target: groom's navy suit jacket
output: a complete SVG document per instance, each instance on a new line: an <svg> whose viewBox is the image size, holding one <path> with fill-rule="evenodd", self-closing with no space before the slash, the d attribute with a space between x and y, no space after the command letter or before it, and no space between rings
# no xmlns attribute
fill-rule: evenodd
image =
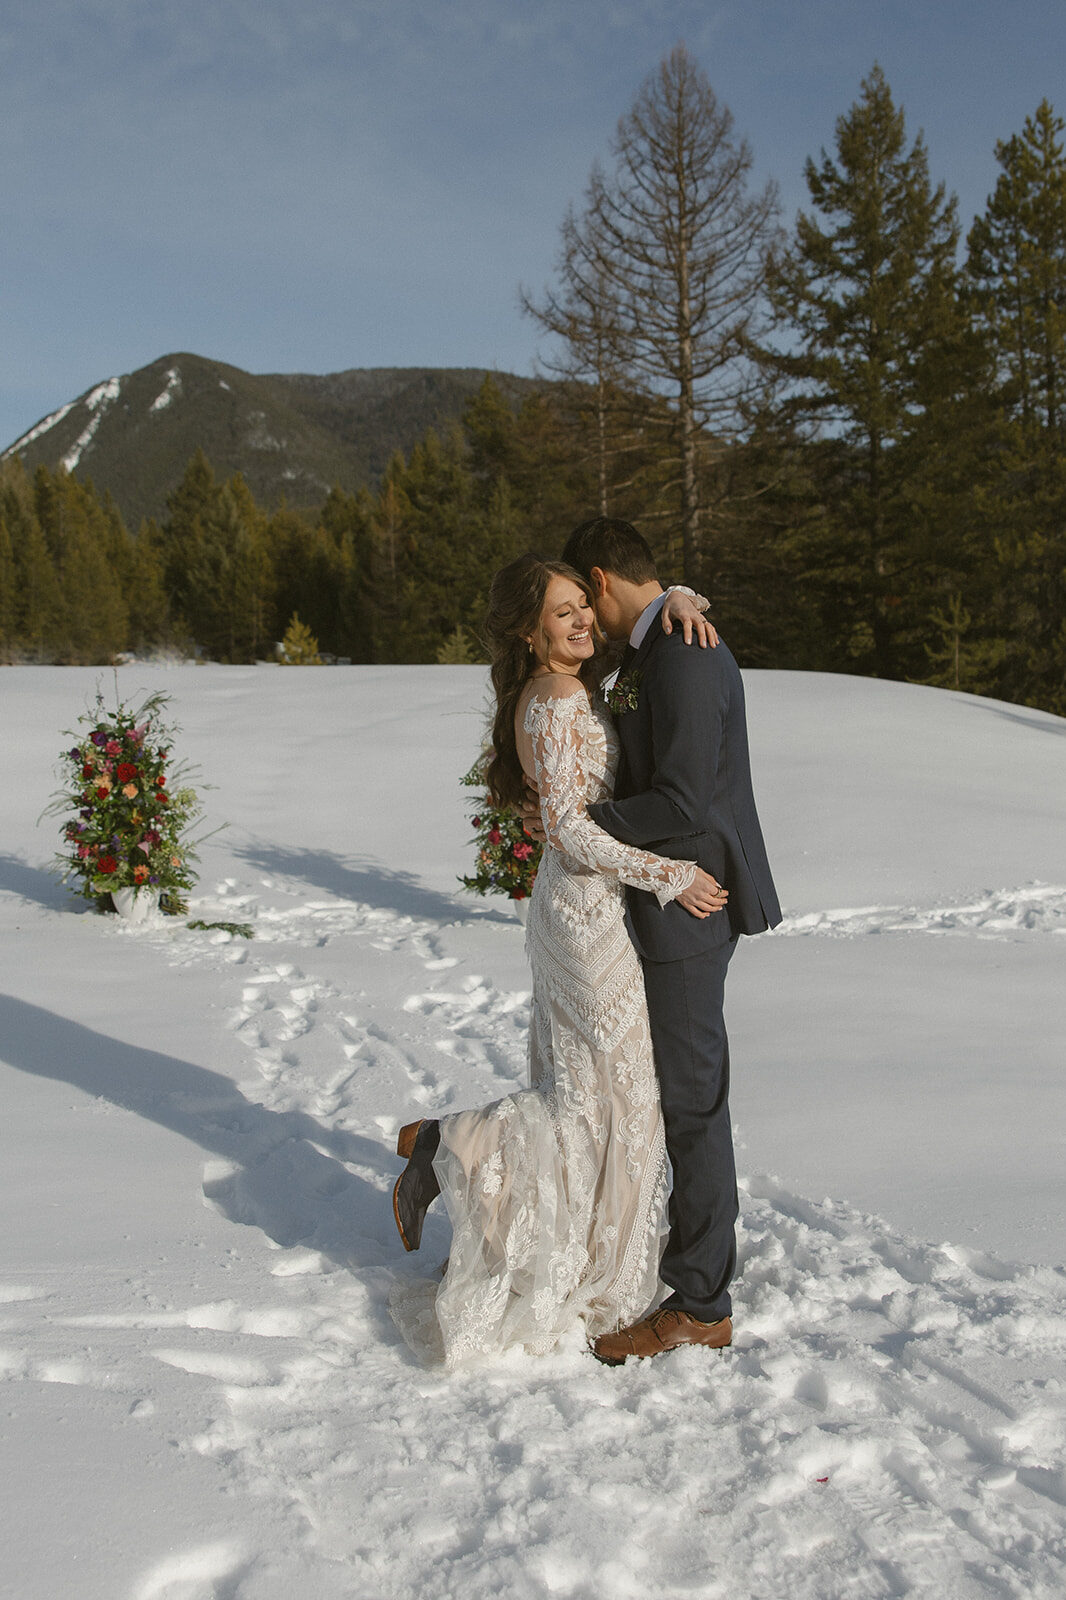
<svg viewBox="0 0 1066 1600"><path fill-rule="evenodd" d="M681 960L723 944L741 934L756 934L782 920L756 809L751 782L743 686L737 662L723 642L714 649L685 644L680 628L667 636L655 625L620 676L636 689L636 707L615 716L622 751L612 800L589 806L591 818L620 841L672 858L694 860L729 891L727 908L700 921L674 902L660 908L655 895L633 889L627 890L628 921L639 954L656 962Z"/></svg>

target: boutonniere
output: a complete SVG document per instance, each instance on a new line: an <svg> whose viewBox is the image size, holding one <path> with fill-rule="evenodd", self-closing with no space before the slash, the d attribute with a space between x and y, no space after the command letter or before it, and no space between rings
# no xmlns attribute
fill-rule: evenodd
<svg viewBox="0 0 1066 1600"><path fill-rule="evenodd" d="M616 716L636 710L638 704L640 683L643 675L642 668L628 672L618 678L606 696L606 703L611 713Z"/></svg>

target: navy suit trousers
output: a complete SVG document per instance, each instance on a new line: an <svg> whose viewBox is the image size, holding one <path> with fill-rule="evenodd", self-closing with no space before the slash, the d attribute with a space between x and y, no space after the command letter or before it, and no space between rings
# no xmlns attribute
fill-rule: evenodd
<svg viewBox="0 0 1066 1600"><path fill-rule="evenodd" d="M673 1188L669 1204L669 1236L659 1276L673 1291L664 1304L669 1308L687 1311L701 1321L714 1321L731 1314L729 1287L736 1265L735 1223L739 1212L729 1105L729 1054L723 1012L726 971L737 942L735 938L723 945L681 960L658 962L644 958L643 967L668 1154L673 1170Z"/></svg>

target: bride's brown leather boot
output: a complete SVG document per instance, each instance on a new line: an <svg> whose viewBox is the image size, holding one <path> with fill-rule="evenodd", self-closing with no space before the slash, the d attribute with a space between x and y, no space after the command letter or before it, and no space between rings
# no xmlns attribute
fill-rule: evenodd
<svg viewBox="0 0 1066 1600"><path fill-rule="evenodd" d="M402 1127L397 1142L397 1154L407 1159L407 1165L394 1187L393 1200L394 1216L405 1250L410 1252L419 1249L426 1211L441 1191L432 1164L439 1144L440 1132L439 1121L426 1119Z"/></svg>

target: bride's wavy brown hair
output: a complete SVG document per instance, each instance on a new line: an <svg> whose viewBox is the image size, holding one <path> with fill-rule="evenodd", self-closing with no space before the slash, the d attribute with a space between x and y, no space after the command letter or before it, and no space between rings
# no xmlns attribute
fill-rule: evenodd
<svg viewBox="0 0 1066 1600"><path fill-rule="evenodd" d="M526 779L516 750L515 713L522 690L540 663L527 642L539 629L548 585L553 577L560 576L573 581L593 603L589 582L564 562L544 560L526 553L495 573L490 589L488 613L482 631L491 658L491 677L496 699L490 750L485 769L487 786L494 805L518 807L526 798ZM591 687L603 677L605 652L602 636L594 623L592 630L597 652L581 670L581 680Z"/></svg>

